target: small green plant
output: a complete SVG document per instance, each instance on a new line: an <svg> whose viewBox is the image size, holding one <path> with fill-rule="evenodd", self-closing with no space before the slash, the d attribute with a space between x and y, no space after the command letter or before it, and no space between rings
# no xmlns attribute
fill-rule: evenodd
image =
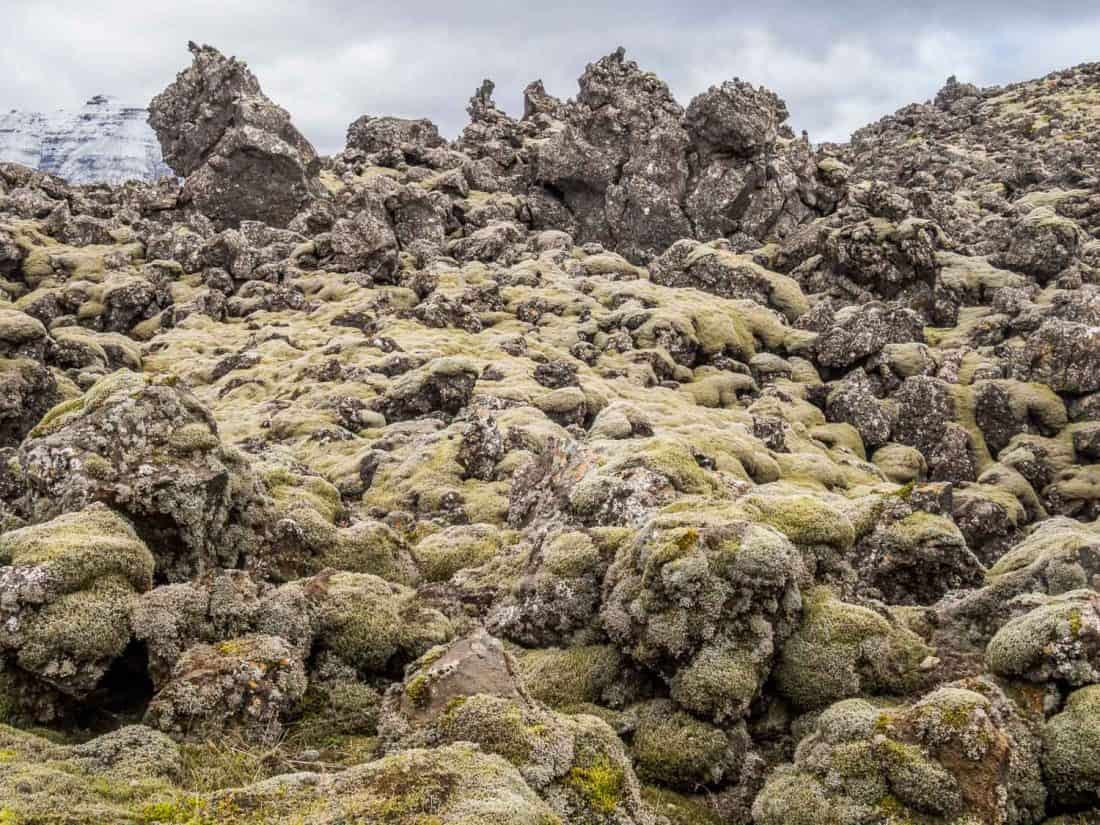
<svg viewBox="0 0 1100 825"><path fill-rule="evenodd" d="M614 812L622 797L624 776L622 770L606 759L602 759L589 767L575 767L570 770L568 783L583 796L593 809L608 814Z"/></svg>

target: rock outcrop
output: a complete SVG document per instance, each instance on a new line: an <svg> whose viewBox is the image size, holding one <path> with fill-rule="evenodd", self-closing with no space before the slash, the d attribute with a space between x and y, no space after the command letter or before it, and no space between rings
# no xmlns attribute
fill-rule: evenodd
<svg viewBox="0 0 1100 825"><path fill-rule="evenodd" d="M178 75L176 81L150 102L149 123L157 134L165 161L184 182L181 196L220 227L235 227L245 220L260 220L275 226L285 226L311 196L317 194L319 163L315 150L291 123L289 114L264 95L256 78L242 61L222 56L215 48L190 44L193 65Z"/></svg>

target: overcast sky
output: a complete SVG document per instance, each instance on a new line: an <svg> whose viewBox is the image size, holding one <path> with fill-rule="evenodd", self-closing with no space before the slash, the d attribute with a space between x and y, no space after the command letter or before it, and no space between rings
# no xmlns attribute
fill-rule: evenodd
<svg viewBox="0 0 1100 825"><path fill-rule="evenodd" d="M852 130L907 103L932 97L948 74L983 85L1027 79L1080 62L1100 59L1100 12L1089 3L1012 3L927 0L903 5L875 0L818 2L713 0L679 3L632 0L613 2L471 2L428 0L409 2L269 0L0 0L8 33L0 53L0 110L74 108L99 92L143 105L188 63L187 40L208 43L248 61L267 94L290 111L297 125L323 153L340 150L348 123L363 113L431 117L450 138L466 124L465 102L484 76L497 82L497 103L514 114L520 112L522 90L528 81L541 77L552 94L570 98L585 64L623 44L629 56L664 79L682 104L714 83L736 76L775 89L788 103L793 128L808 130L813 141L846 139Z"/></svg>

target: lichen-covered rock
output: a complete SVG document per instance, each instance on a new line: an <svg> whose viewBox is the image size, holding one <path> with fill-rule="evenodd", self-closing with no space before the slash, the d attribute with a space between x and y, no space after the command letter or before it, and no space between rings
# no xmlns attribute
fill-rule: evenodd
<svg viewBox="0 0 1100 825"><path fill-rule="evenodd" d="M1080 240L1080 230L1075 222L1060 216L1048 207L1037 207L1016 225L1011 244L1002 256L1001 264L1009 269L1020 271L1037 278L1043 282L1056 276L1075 258Z"/></svg>
<svg viewBox="0 0 1100 825"><path fill-rule="evenodd" d="M436 412L452 416L461 411L469 401L478 376L477 370L468 361L456 357L435 360L426 366L402 375L378 402L376 408L391 422L427 415Z"/></svg>
<svg viewBox="0 0 1100 825"><path fill-rule="evenodd" d="M407 672L404 684L390 693L382 726L382 736L403 748L474 741L486 752L498 754L516 766L527 782L564 821L596 825L650 825L654 820L640 798L640 788L623 745L607 723L591 715L568 716L550 711L525 696L513 670L513 663L498 641L482 633L429 652Z"/></svg>
<svg viewBox="0 0 1100 825"><path fill-rule="evenodd" d="M927 460L930 479L953 481L973 480L977 473L969 434L955 420L956 402L950 386L940 379L918 375L906 378L893 398L897 409L897 417L894 424L893 441L917 448Z"/></svg>
<svg viewBox="0 0 1100 825"><path fill-rule="evenodd" d="M580 81L580 93L563 114L566 126L538 147L535 180L554 189L576 222L578 241L612 242L628 259L641 260L690 233L690 225L680 205L688 174L685 151L689 139L679 123L682 111L665 84L627 59L622 48L587 67Z"/></svg>
<svg viewBox="0 0 1100 825"><path fill-rule="evenodd" d="M869 356L879 352L887 345L923 341L922 327L919 317L910 310L886 307L880 304L873 303L850 308L835 318L833 323L819 335L816 344L818 362L827 367L848 368Z"/></svg>
<svg viewBox="0 0 1100 825"><path fill-rule="evenodd" d="M453 699L476 695L495 696L507 699L525 700L526 696L517 678L515 663L505 650L501 642L484 631L477 631L471 636L457 640L445 648L435 648L415 663L415 674L407 678L400 700L400 713L407 719L415 722L437 716L448 709Z"/></svg>
<svg viewBox="0 0 1100 825"><path fill-rule="evenodd" d="M778 645L791 631L801 609L800 585L807 577L800 555L786 538L774 528L730 518L719 509L688 511L658 516L630 542L623 545L607 574L601 618L609 635L636 661L668 677L672 696L682 707L718 721L743 717L768 676Z"/></svg>
<svg viewBox="0 0 1100 825"><path fill-rule="evenodd" d="M213 643L246 635L258 619L260 585L244 571L223 570L214 572L191 582L161 585L143 594L133 605L130 615L130 624L134 638L145 645L147 673L155 689L164 686L183 653L198 643Z"/></svg>
<svg viewBox="0 0 1100 825"><path fill-rule="evenodd" d="M1100 680L1100 595L1090 590L1075 590L1045 599L1031 611L1005 624L990 641L986 653L987 662L992 671L1001 675L1039 682L1058 680L1076 686L1092 684Z"/></svg>
<svg viewBox="0 0 1100 825"><path fill-rule="evenodd" d="M263 535L264 495L242 456L222 445L214 419L192 394L166 383L157 383L140 374L119 371L97 382L85 395L54 407L20 446L19 460L26 486L25 507L32 519L40 520L80 509L92 501L104 501L127 515L155 551L158 579L180 580L214 566L236 567L245 563L259 549L258 538Z"/></svg>
<svg viewBox="0 0 1100 825"><path fill-rule="evenodd" d="M830 390L826 399L826 415L830 421L846 423L856 428L866 448L871 451L889 442L892 428L890 415L880 402L875 397L871 383L862 369L856 369Z"/></svg>
<svg viewBox="0 0 1100 825"><path fill-rule="evenodd" d="M1054 800L1061 805L1078 809L1100 804L1100 685L1092 685L1075 691L1070 694L1063 709L1046 722L1042 730L1044 772Z"/></svg>
<svg viewBox="0 0 1100 825"><path fill-rule="evenodd" d="M289 114L267 98L245 64L208 46L191 45L193 64L151 102L149 121L160 142L165 161L184 181L181 197L221 227L238 225L242 220L260 220L276 226L285 226L310 197L319 194L319 161L313 148L291 123Z"/></svg>
<svg viewBox="0 0 1100 825"><path fill-rule="evenodd" d="M741 156L754 156L778 139L779 125L788 117L786 105L773 93L761 87L755 88L747 83L735 80L711 87L708 92L693 99L685 112L684 123L697 145L704 146L712 153L730 153Z"/></svg>
<svg viewBox="0 0 1100 825"><path fill-rule="evenodd" d="M777 768L752 806L754 821L763 825L784 823L888 821L894 818L932 821L1031 823L1043 816L1045 796L1039 765L1039 742L1011 703L991 682L976 680L936 690L911 706L884 710L863 699L849 699L828 707L818 718L811 733L798 744L793 765Z"/></svg>
<svg viewBox="0 0 1100 825"><path fill-rule="evenodd" d="M332 260L329 265L334 271L347 272L365 272L380 283L391 282L398 265L398 242L381 205L372 201L368 207L347 218L340 218L333 226L331 236Z"/></svg>
<svg viewBox="0 0 1100 825"><path fill-rule="evenodd" d="M861 580L874 588L885 602L892 605L911 604L931 605L950 591L976 587L982 583L985 570L981 563L969 549L962 533L949 517L916 511L877 530L865 539L862 545L865 555L861 562Z"/></svg>
<svg viewBox="0 0 1100 825"><path fill-rule="evenodd" d="M79 698L94 690L114 659L124 652L131 635L129 614L138 594L152 587L155 559L127 521L100 503L63 515L47 522L0 534L0 649L10 655L18 667L65 693Z"/></svg>
<svg viewBox="0 0 1100 825"><path fill-rule="evenodd" d="M1056 392L1078 395L1100 390L1100 333L1093 327L1078 323L1052 318L1041 325L1028 339L1022 354L1022 366L1027 380L1040 382L1048 385Z"/></svg>
<svg viewBox="0 0 1100 825"><path fill-rule="evenodd" d="M152 699L144 717L145 724L180 738L211 739L235 728L243 728L247 737L269 742L277 741L282 732L282 721L304 694L306 681L303 664L291 646L278 637L255 635L227 640L213 645L200 644L187 650L177 662L167 683Z"/></svg>
<svg viewBox="0 0 1100 825"><path fill-rule="evenodd" d="M438 148L446 145L434 123L426 119L409 119L364 115L352 123L348 128L346 144L350 148L358 149L368 155L380 155L386 166L398 162L421 162L425 160L426 150Z"/></svg>
<svg viewBox="0 0 1100 825"><path fill-rule="evenodd" d="M747 255L735 255L716 244L702 244L680 240L651 264L651 277L654 282L667 286L688 287L727 297L751 299L765 306L770 306L781 312L792 321L806 312L809 306L798 285L793 279L768 270L754 261Z"/></svg>
<svg viewBox="0 0 1100 825"><path fill-rule="evenodd" d="M47 330L41 321L30 315L11 307L0 306L0 357L7 359L29 358L36 361L43 360L47 345Z"/></svg>
<svg viewBox="0 0 1100 825"><path fill-rule="evenodd" d="M16 447L45 414L60 400L57 381L48 368L41 364L26 358L12 359L0 358L0 447Z"/></svg>
<svg viewBox="0 0 1100 825"><path fill-rule="evenodd" d="M594 541L592 536L578 531L569 531L547 537L530 555L524 574L515 581L488 617L489 628L521 644L535 645L564 642L593 629L600 604L603 579L609 563L607 550L613 548L613 544Z"/></svg>

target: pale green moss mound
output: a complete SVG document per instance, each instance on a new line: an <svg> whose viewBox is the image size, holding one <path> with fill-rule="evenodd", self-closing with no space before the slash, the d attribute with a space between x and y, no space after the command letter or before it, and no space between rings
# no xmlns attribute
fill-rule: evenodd
<svg viewBox="0 0 1100 825"><path fill-rule="evenodd" d="M1092 685L1076 691L1070 695L1063 710L1048 721L1043 730L1043 766L1047 781L1055 798L1062 804L1076 808L1100 805L1100 685Z"/></svg>
<svg viewBox="0 0 1100 825"><path fill-rule="evenodd" d="M827 588L817 588L807 597L801 626L784 645L776 671L777 689L798 707L809 710L822 707L838 700L863 694L905 694L916 690L925 678L920 665L933 652L917 635L884 616L867 608L841 601Z"/></svg>
<svg viewBox="0 0 1100 825"><path fill-rule="evenodd" d="M105 506L96 504L77 512L62 515L48 522L0 534L0 564L38 568L50 583L51 589L63 593L82 589L101 577L116 576L129 582L136 590L143 591L153 586L154 558L128 521Z"/></svg>
<svg viewBox="0 0 1100 825"><path fill-rule="evenodd" d="M994 635L986 649L986 661L990 669L997 674L1040 682L1058 679L1076 686L1100 682L1100 596L1092 590L1076 590L1061 595L1047 598L1043 604L1009 622Z"/></svg>

